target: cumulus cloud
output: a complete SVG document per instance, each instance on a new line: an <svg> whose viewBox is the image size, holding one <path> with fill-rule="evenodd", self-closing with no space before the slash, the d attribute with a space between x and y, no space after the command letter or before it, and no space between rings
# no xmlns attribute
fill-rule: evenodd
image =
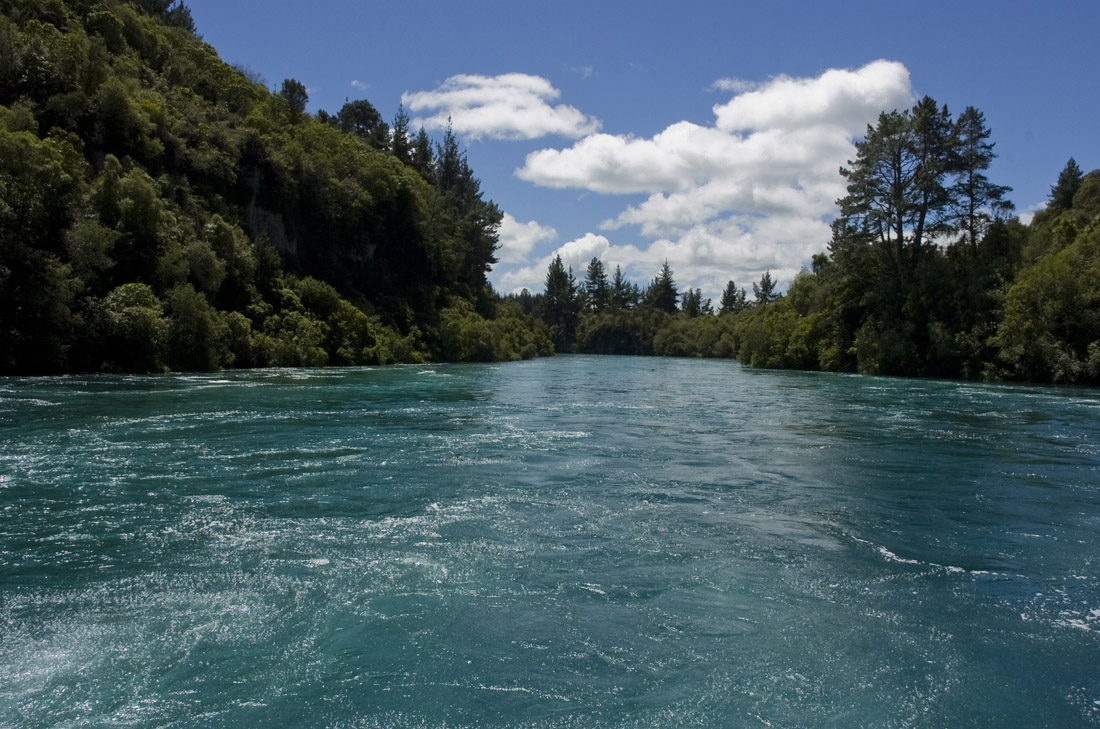
<svg viewBox="0 0 1100 729"><path fill-rule="evenodd" d="M498 232L500 246L497 251L497 257L501 263L525 263L535 245L542 242L553 241L558 235L554 228L541 225L535 221L520 223L510 214L504 213Z"/></svg>
<svg viewBox="0 0 1100 729"><path fill-rule="evenodd" d="M814 78L778 77L758 85L731 79L720 80L714 87L737 93L727 102L715 105L713 125L677 122L651 138L593 133L565 149L543 149L531 153L516 173L519 178L544 187L581 189L606 194L647 194L647 199L626 209L600 226L605 232L635 225L652 244L629 261L637 266L653 266L667 257L682 284L717 293L729 278L745 284L769 269L780 281L789 281L811 255L823 249L829 238L828 220L836 213L835 200L846 193L838 169L856 155L853 142L882 111L910 106L913 97L908 72L899 62L876 61L856 70L829 70Z"/></svg>
<svg viewBox="0 0 1100 729"><path fill-rule="evenodd" d="M869 121L874 121L880 111L908 105L911 94L908 70L900 63L881 60L869 64L855 71L832 69L813 79L799 79L780 76L756 90L738 95L729 102L714 107L718 128L730 131L834 125L856 133L862 132Z"/></svg>
<svg viewBox="0 0 1100 729"><path fill-rule="evenodd" d="M359 90L364 91L369 88L369 84L362 82L358 80L352 80L349 84L350 86Z"/></svg>
<svg viewBox="0 0 1100 729"><path fill-rule="evenodd" d="M402 103L413 113L426 115L412 119L413 126L422 125L428 129L443 129L450 122L455 132L470 139L484 138L525 140L554 135L576 138L595 133L601 122L566 104L551 105L561 94L546 78L518 73L495 76L459 75L451 77L434 90L402 94Z"/></svg>
<svg viewBox="0 0 1100 729"><path fill-rule="evenodd" d="M614 271L616 266L621 266L628 277L641 277L648 254L631 245L615 246L604 236L587 232L583 237L567 242L528 266L504 273L499 276L499 288L506 291L516 291L526 288L532 291L541 291L544 286L548 268L554 257L560 255L565 266L571 268L578 281L583 280L588 265L593 257L600 259L609 273Z"/></svg>

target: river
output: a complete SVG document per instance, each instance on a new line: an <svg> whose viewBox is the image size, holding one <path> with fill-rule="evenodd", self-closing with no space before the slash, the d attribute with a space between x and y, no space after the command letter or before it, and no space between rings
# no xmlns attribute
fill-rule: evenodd
<svg viewBox="0 0 1100 729"><path fill-rule="evenodd" d="M1100 391L750 370L728 361L571 356L509 364L0 379L0 726L461 728L466 727L1100 727Z"/></svg>

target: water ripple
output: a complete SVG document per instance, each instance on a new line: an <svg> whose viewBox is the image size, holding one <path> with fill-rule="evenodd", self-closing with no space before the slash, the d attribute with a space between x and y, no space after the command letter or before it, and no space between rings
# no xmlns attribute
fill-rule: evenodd
<svg viewBox="0 0 1100 729"><path fill-rule="evenodd" d="M0 381L0 726L566 727L769 726L1090 726L1100 724L1100 688L1091 677L1100 661L1099 442L1100 398L1088 391L747 371L733 363L603 357L565 357L511 365L287 370L191 375L9 379Z"/></svg>

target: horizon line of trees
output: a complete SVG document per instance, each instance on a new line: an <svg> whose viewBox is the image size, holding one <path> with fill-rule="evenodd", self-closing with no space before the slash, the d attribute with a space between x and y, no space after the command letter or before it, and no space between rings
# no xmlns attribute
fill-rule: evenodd
<svg viewBox="0 0 1100 729"><path fill-rule="evenodd" d="M752 283L752 297L732 280L728 281L716 308L699 288L681 288L676 284L671 264L666 260L652 280L644 286L628 280L619 265L609 279L605 264L596 256L589 261L583 281L578 281L571 266L567 267L558 254L548 266L545 291L536 295L525 289L517 294L508 294L504 299L516 302L523 311L545 321L556 352L620 354L670 354L677 353L662 345L661 332L673 321L712 318L771 304L781 299L776 281L767 270L758 282Z"/></svg>

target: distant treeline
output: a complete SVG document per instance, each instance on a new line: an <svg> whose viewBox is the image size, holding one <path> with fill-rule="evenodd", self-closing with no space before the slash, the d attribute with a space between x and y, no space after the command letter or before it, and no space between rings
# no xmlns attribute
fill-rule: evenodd
<svg viewBox="0 0 1100 729"><path fill-rule="evenodd" d="M827 252L813 256L811 270L803 269L781 296L769 272L753 285L751 297L731 280L716 307L692 288L679 292L668 263L644 289L625 281L618 268L609 282L603 262L592 259L582 282L556 258L549 267L544 294L513 296L523 309L546 322L557 351L732 358L752 367L840 371L890 375L1087 384L1100 384L1100 170L1084 174L1071 158L1052 186L1048 205L1024 226L1004 198L1009 189L990 182L984 174L994 156L982 113L969 107L956 119L927 97L910 110L884 113L857 146L857 158L839 172L849 181Z"/></svg>
<svg viewBox="0 0 1100 729"><path fill-rule="evenodd" d="M349 102L336 114L306 114L306 89L292 78L272 93L245 71L228 66L197 36L188 8L171 0L6 0L0 20L0 374L350 364L452 360L505 360L551 353L543 325L494 295L484 276L494 262L500 211L483 193L452 133L434 145L423 130L411 135L403 110L389 126L367 100Z"/></svg>

